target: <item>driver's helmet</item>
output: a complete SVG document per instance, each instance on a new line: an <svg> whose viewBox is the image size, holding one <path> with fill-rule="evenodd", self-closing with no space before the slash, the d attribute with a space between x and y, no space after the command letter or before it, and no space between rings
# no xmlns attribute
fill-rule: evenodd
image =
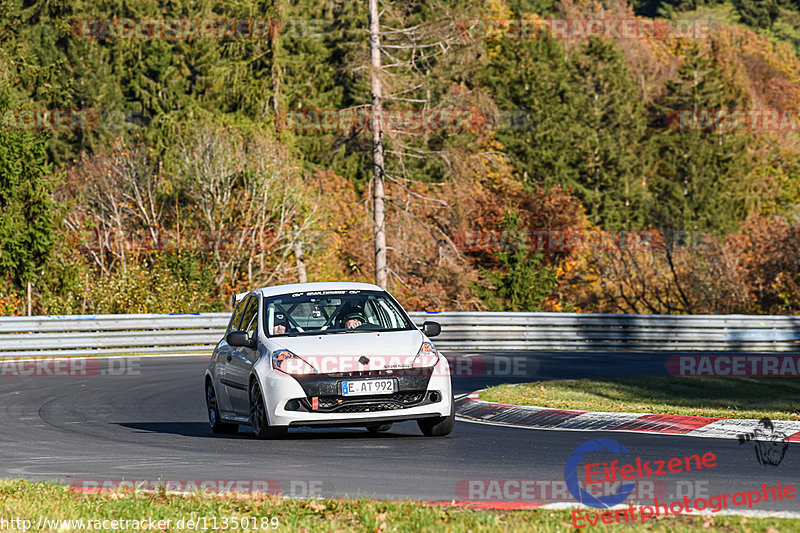
<svg viewBox="0 0 800 533"><path fill-rule="evenodd" d="M275 320L274 325L280 325L284 326L288 331L289 328L289 324L285 314L281 313L276 313L275 316Z"/></svg>
<svg viewBox="0 0 800 533"><path fill-rule="evenodd" d="M361 310L355 309L349 312L345 315L343 320L343 324L352 319L359 319L363 324L367 322L366 318Z"/></svg>

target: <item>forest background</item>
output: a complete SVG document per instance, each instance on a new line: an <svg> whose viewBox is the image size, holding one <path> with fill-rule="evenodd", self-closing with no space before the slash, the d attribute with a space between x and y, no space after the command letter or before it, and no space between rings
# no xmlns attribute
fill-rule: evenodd
<svg viewBox="0 0 800 533"><path fill-rule="evenodd" d="M800 0L499 0L477 3L460 0L401 0L381 3L387 206L389 289L408 310L452 310L796 314L800 302ZM370 101L367 2L326 0L214 1L12 0L0 6L0 315L53 314L225 311L232 292L292 281L374 281L371 187L372 140L366 116ZM261 21L258 34L228 29L210 37L186 21L203 21ZM178 20L155 37L126 32L122 23ZM584 38L588 22L600 18L620 23L597 38Z"/></svg>

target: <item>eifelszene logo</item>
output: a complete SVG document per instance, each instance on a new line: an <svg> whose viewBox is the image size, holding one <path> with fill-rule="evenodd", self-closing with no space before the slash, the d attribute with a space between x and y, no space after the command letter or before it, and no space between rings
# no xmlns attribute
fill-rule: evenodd
<svg viewBox="0 0 800 533"><path fill-rule="evenodd" d="M618 456L630 453L623 445L616 441L608 439L593 439L580 444L571 454L565 465L565 480L568 489L575 499L581 503L596 508L609 508L624 502L636 487L636 481L677 473L695 471L716 467L716 456L711 451L702 455L696 454L681 457L647 460L637 456L625 465L618 459L600 463L599 461L582 464L587 454L594 453L612 454ZM600 497L596 497L580 486L578 478L578 469L583 465L586 487L607 483L613 488L620 484L617 492ZM623 485L623 481L634 481Z"/></svg>
<svg viewBox="0 0 800 533"><path fill-rule="evenodd" d="M580 486L578 478L578 470L586 455L595 452L609 452L617 456L629 453L628 449L618 442L610 439L599 438L586 441L575 448L566 462L564 472L566 484L569 491L578 502L596 508L609 508L624 502L635 488L635 483L622 484L617 492L606 496L596 497L591 494Z"/></svg>

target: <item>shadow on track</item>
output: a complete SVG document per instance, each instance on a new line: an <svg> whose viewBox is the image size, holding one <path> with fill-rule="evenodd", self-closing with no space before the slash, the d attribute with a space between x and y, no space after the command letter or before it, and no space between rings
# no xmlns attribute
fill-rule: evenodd
<svg viewBox="0 0 800 533"><path fill-rule="evenodd" d="M238 434L215 434L210 431L208 423L202 422L128 422L115 425L135 430L140 433L155 433L217 439L249 439L256 440L249 426L241 425ZM415 438L426 439L422 434L399 433L394 427L391 431L373 434L362 428L321 428L317 429L299 428L291 428L287 436L275 440L294 440L365 439L373 440L382 439ZM417 426L413 426L414 431Z"/></svg>

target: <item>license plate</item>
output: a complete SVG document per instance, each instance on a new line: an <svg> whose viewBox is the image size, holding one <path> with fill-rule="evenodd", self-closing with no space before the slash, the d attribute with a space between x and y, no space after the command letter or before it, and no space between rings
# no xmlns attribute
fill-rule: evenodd
<svg viewBox="0 0 800 533"><path fill-rule="evenodd" d="M342 396L348 396L370 395L391 394L395 392L395 379L375 379L371 380L342 381Z"/></svg>

